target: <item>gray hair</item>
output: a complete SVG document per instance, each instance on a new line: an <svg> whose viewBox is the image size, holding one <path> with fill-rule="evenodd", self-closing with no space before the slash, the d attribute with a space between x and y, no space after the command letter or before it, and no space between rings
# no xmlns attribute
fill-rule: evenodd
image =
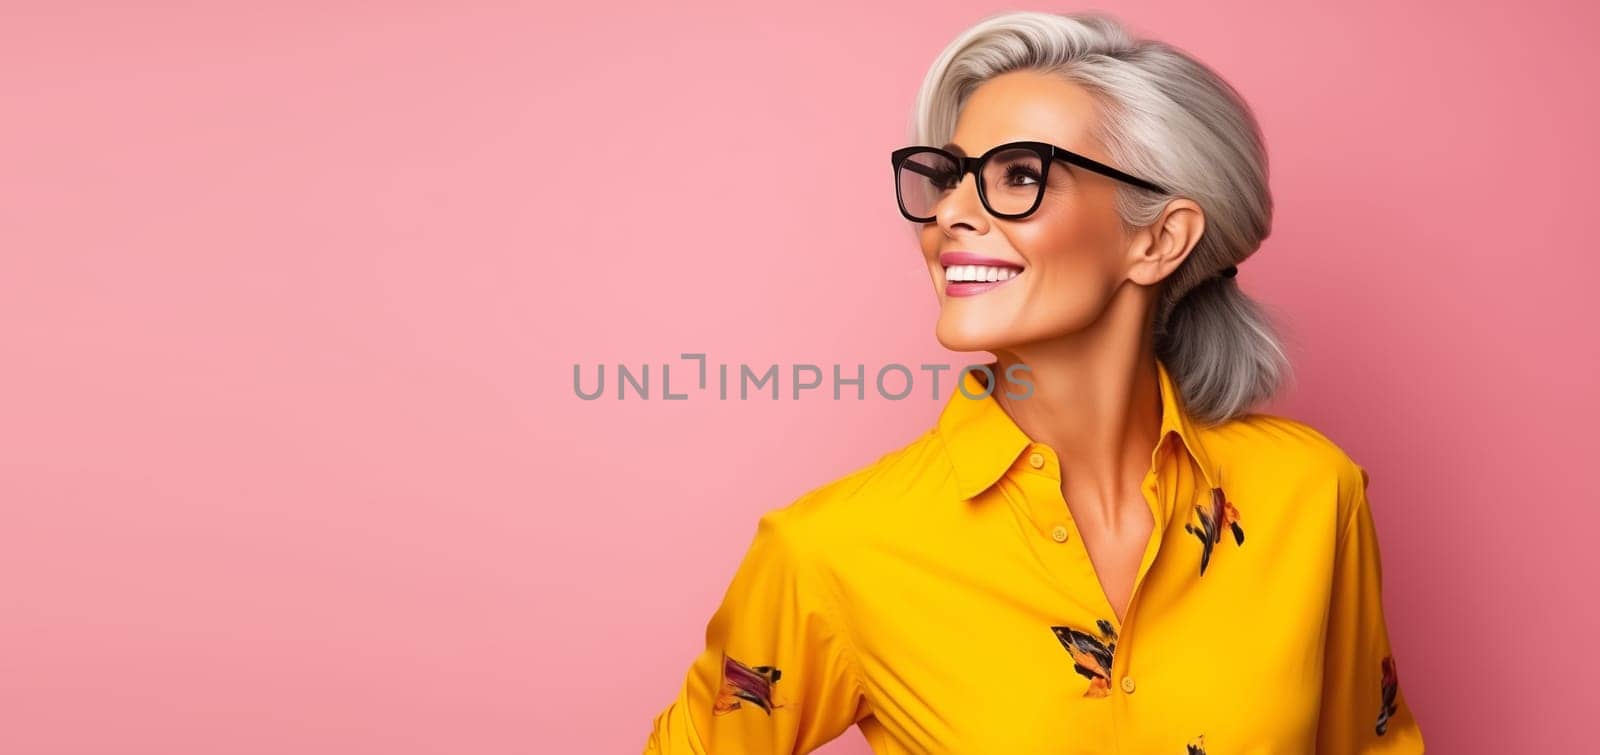
<svg viewBox="0 0 1600 755"><path fill-rule="evenodd" d="M1169 43L1134 38L1118 21L1097 11L1060 14L1029 11L1007 11L988 16L962 33L941 52L924 78L912 116L908 135L914 144L938 145L950 140L962 105L979 85L1000 74L1025 69L1057 74L1086 89L1098 104L1103 116L1090 132L1106 149L1113 166L1156 183L1204 208L1205 232L1182 265L1165 280L1154 317L1155 347L1179 388L1189 413L1206 425L1237 417L1271 396L1289 375L1289 360L1264 308L1243 293L1234 278L1218 274L1252 255L1270 232L1272 209L1264 142L1252 111L1236 90L1209 67ZM1119 183L1115 206L1122 222L1130 229L1152 224L1172 197Z"/></svg>

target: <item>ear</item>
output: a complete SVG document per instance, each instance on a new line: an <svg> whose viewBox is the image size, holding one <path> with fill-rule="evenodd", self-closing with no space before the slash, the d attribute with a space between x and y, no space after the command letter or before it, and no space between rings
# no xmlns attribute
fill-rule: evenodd
<svg viewBox="0 0 1600 755"><path fill-rule="evenodd" d="M1166 278L1180 266L1204 233L1205 221L1203 211L1197 203L1185 198L1178 198L1168 202L1156 220L1133 235L1128 251L1131 262L1128 278L1142 285L1153 286Z"/></svg>

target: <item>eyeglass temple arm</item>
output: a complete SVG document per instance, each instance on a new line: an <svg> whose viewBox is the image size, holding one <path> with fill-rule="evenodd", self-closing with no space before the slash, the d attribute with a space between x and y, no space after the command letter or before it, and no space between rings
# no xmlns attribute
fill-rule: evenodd
<svg viewBox="0 0 1600 755"><path fill-rule="evenodd" d="M917 162L913 159L907 158L901 163L901 167L929 178L935 177L935 172L931 167Z"/></svg>
<svg viewBox="0 0 1600 755"><path fill-rule="evenodd" d="M1053 154L1056 159L1060 159L1078 166L1133 185L1163 194L1169 193L1162 187L1152 182L1137 177L1100 162L1071 152L1058 151Z"/></svg>

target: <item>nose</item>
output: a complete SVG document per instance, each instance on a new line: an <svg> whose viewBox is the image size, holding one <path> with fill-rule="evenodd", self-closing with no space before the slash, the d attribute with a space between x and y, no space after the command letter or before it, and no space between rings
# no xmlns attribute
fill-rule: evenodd
<svg viewBox="0 0 1600 755"><path fill-rule="evenodd" d="M977 230L982 229L986 224L987 214L983 207L978 188L978 177L975 172L969 171L963 175L955 188L941 200L936 210L935 218L938 225L948 233L958 222Z"/></svg>

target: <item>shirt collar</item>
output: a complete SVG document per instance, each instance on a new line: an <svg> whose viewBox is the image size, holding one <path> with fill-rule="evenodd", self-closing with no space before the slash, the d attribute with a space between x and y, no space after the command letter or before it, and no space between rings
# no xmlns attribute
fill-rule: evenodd
<svg viewBox="0 0 1600 755"><path fill-rule="evenodd" d="M958 388L953 392L937 422L937 430L948 452L954 472L957 492L964 501L993 486L1032 442L990 394L974 371L967 371L961 377L966 393ZM1182 444L1200 468L1209 488L1218 487L1220 476L1200 440L1196 425L1185 409L1179 391L1165 364L1157 358L1158 381L1162 405L1162 424L1158 438L1164 442L1171 433L1178 435ZM968 394L981 398L968 398Z"/></svg>

